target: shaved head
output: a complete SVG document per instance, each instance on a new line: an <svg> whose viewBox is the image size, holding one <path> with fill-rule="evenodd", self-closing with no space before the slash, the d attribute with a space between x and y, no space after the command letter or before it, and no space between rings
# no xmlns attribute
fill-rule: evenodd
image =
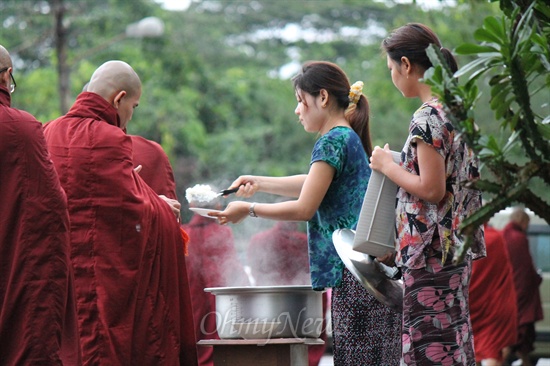
<svg viewBox="0 0 550 366"><path fill-rule="evenodd" d="M129 97L141 93L141 82L137 74L130 65L122 61L108 61L99 67L93 74L87 87L87 91L101 95L105 99L110 102L120 91L125 91Z"/></svg>
<svg viewBox="0 0 550 366"><path fill-rule="evenodd" d="M12 67L12 61L10 56L6 48L1 45L0 46L0 69L7 67Z"/></svg>

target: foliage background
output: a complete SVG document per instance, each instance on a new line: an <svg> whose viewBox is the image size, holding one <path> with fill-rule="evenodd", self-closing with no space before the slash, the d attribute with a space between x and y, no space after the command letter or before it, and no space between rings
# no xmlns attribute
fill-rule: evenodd
<svg viewBox="0 0 550 366"><path fill-rule="evenodd" d="M311 149L316 136L305 133L294 115L296 102L288 74L282 72L305 61L316 59L336 62L345 69L352 81L363 80L371 108L371 133L374 144L381 145L388 142L393 150L399 150L406 138L408 122L420 101L405 99L393 85L379 46L382 38L392 29L409 22L422 22L434 29L445 46L452 49L464 42L473 42L473 31L481 26L485 17L500 13L498 5L482 1L439 2L437 8L426 9L414 2L359 0L316 0L306 1L284 0L245 0L193 1L187 11L167 11L152 0L72 0L1 0L0 5L0 43L12 53L18 87L11 104L33 114L44 123L61 115L57 88L56 15L62 10L62 22L68 47L67 58L71 67L70 96L73 101L98 65L110 59L121 59L131 64L141 77L144 87L142 99L128 128L130 134L138 134L161 143L171 160L176 174L179 197L183 204L185 188L198 183L211 183L221 190L240 174L283 175L307 172ZM121 37L127 25L150 15L163 19L165 30L163 37L138 39ZM489 97L484 94L475 115L482 130L499 135L500 128L488 106ZM475 56L461 56L458 63L465 64Z"/></svg>

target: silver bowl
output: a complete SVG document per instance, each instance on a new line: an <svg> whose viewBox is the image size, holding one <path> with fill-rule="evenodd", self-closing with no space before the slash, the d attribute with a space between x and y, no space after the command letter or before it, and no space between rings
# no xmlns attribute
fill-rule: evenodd
<svg viewBox="0 0 550 366"><path fill-rule="evenodd" d="M355 231L348 229L339 229L334 232L332 238L337 252L347 268L360 283L380 302L398 312L402 312L403 308L403 284L402 280L392 278L397 274L398 269L394 267L389 267L379 262L373 257L367 254L356 251L352 248L355 236Z"/></svg>

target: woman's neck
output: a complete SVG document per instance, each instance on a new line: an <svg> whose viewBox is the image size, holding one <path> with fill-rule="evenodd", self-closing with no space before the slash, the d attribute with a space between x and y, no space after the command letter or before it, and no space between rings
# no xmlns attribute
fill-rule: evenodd
<svg viewBox="0 0 550 366"><path fill-rule="evenodd" d="M350 127L350 125L348 121L345 117L343 111L340 115L329 116L326 121L320 129L319 132L320 136L325 134L332 129L338 126L349 127Z"/></svg>

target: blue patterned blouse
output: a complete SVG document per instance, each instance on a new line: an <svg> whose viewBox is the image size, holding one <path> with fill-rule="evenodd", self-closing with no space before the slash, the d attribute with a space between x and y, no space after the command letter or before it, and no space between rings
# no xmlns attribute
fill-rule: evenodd
<svg viewBox="0 0 550 366"><path fill-rule="evenodd" d="M337 287L341 284L344 265L337 253L332 241L332 235L335 230L343 228L355 229L371 172L366 154L359 137L352 129L344 127L335 127L316 141L312 154L311 164L320 161L324 161L336 169L336 173L320 206L313 218L308 221L308 240L311 278L313 288L318 290L328 287Z"/></svg>

